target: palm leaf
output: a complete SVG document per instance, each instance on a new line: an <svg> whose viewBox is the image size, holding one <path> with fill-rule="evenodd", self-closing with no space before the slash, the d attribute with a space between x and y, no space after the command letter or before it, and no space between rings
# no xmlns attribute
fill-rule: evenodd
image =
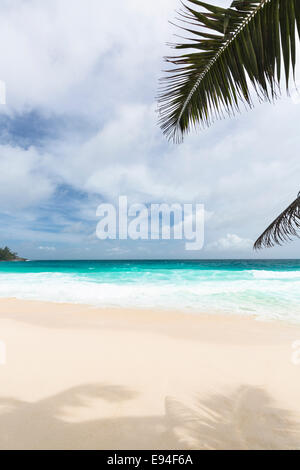
<svg viewBox="0 0 300 470"><path fill-rule="evenodd" d="M300 192L297 198L289 205L287 209L282 212L270 225L257 240L254 245L254 249L260 249L264 247L272 247L276 244L281 245L283 242L290 241L293 236L299 236L298 232L300 228Z"/></svg>
<svg viewBox="0 0 300 470"><path fill-rule="evenodd" d="M179 14L182 24L181 29L191 37L172 47L183 52L180 56L165 57L166 61L176 66L166 71L167 75L161 79L158 98L161 129L168 137L176 141L181 140L191 127L198 125L208 126L217 119L227 114L234 115L242 103L251 108L253 104L251 97L251 87L255 90L260 101L272 101L280 95L279 82L283 68L287 90L291 71L294 75L296 56L296 29L300 37L300 0L235 0L227 10L198 0L186 0L182 10Z"/></svg>

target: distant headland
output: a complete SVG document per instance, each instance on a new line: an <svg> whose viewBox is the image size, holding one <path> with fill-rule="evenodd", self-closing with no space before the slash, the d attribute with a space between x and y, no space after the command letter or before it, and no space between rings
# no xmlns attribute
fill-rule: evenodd
<svg viewBox="0 0 300 470"><path fill-rule="evenodd" d="M3 261L27 261L27 259L26 258L22 258L17 255L17 253L12 252L7 246L3 248L0 248L0 262Z"/></svg>

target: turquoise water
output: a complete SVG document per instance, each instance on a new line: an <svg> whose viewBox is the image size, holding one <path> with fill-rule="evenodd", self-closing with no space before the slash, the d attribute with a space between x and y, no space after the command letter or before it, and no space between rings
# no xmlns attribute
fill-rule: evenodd
<svg viewBox="0 0 300 470"><path fill-rule="evenodd" d="M0 297L15 297L23 299L35 299L48 301L84 303L99 306L178 308L197 312L253 314L266 318L277 318L300 322L300 260L207 260L203 261L35 261L15 263L0 263Z"/></svg>

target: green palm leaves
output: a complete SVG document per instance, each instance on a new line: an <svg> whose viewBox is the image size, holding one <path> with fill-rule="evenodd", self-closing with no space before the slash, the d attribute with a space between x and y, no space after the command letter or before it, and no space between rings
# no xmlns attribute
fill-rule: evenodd
<svg viewBox="0 0 300 470"><path fill-rule="evenodd" d="M275 246L276 244L280 245L292 239L292 237L299 237L298 232L300 228L300 192L297 198L289 205L287 209L282 212L270 225L257 240L254 245L254 249L258 250L264 247L269 248Z"/></svg>
<svg viewBox="0 0 300 470"><path fill-rule="evenodd" d="M253 104L250 92L251 84L260 101L271 101L277 98L280 93L279 84L283 69L287 89L291 74L294 73L296 58L296 40L297 30L300 38L300 0L235 0L227 10L198 0L185 0L184 9L179 13L183 24L181 28L192 37L183 42L172 47L186 52L179 56L167 57L166 61L175 65L162 80L158 97L161 128L168 137L179 142L190 128L199 125L208 126L215 120L227 114L234 115L242 103L251 108Z"/></svg>

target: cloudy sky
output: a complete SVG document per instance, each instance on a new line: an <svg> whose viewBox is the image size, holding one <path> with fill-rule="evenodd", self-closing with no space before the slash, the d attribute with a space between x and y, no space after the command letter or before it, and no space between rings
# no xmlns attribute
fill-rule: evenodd
<svg viewBox="0 0 300 470"><path fill-rule="evenodd" d="M106 3L95 0L2 0L0 6L0 79L6 83L6 105L0 105L0 245L7 244L21 255L34 259L169 258L298 258L300 245L297 241L280 248L253 253L252 243L274 217L294 199L300 189L299 172L299 152L300 144L299 121L300 106L298 96L284 97L274 105L263 104L230 120L220 121L211 128L189 135L180 146L168 143L158 127L155 98L158 79L164 66L162 58L168 50L164 43L173 39L174 29L167 21L173 19L180 0L162 0L158 2L135 0L118 0ZM99 241L95 234L98 219L96 212L99 203L116 201L120 195L127 195L130 202L157 203L204 203L206 212L204 249L198 252L186 252L184 241ZM219 4L226 6L231 2L219 0Z"/></svg>

